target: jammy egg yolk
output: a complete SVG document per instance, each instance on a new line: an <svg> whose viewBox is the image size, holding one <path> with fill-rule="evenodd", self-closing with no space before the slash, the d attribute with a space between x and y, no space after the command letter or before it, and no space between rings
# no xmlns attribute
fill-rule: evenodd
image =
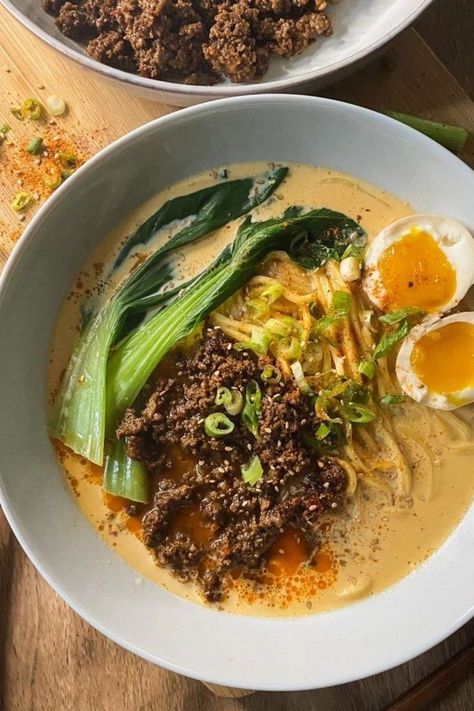
<svg viewBox="0 0 474 711"><path fill-rule="evenodd" d="M474 325L468 323L454 322L440 329L431 331L420 338L413 348L410 360L412 368L420 380L428 389L437 393L446 394L452 393L474 386Z"/></svg>
<svg viewBox="0 0 474 711"><path fill-rule="evenodd" d="M386 299L385 308L390 310L406 306L416 306L427 312L437 312L450 301L456 291L456 274L445 254L436 241L428 232L412 229L412 231L389 247L382 256L378 264Z"/></svg>

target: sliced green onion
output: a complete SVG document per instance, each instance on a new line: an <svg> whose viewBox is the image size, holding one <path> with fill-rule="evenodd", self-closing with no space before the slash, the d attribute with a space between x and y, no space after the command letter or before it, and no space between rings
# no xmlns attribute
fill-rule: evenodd
<svg viewBox="0 0 474 711"><path fill-rule="evenodd" d="M11 129L11 127L9 124L5 123L4 122L1 126L0 124L0 135L1 133L4 137Z"/></svg>
<svg viewBox="0 0 474 711"><path fill-rule="evenodd" d="M22 117L32 120L40 120L42 116L43 110L42 104L38 100L34 98L27 98L23 103L20 110Z"/></svg>
<svg viewBox="0 0 474 711"><path fill-rule="evenodd" d="M140 462L131 459L126 452L126 444L124 439L115 441L111 451L107 457L104 471L103 486L104 490L109 493L114 495L123 497L133 501L147 503L149 500L149 478L145 466Z"/></svg>
<svg viewBox="0 0 474 711"><path fill-rule="evenodd" d="M268 311L269 307L267 302L261 299L250 299L245 302L245 307L249 312L252 316L258 319L262 318Z"/></svg>
<svg viewBox="0 0 474 711"><path fill-rule="evenodd" d="M284 289L283 285L276 281L275 283L267 287L259 294L259 298L264 300L270 305L272 304L279 298L284 294Z"/></svg>
<svg viewBox="0 0 474 711"><path fill-rule="evenodd" d="M384 333L381 338L374 351L374 359L376 360L387 355L399 341L403 340L408 334L410 330L410 326L407 319L403 319L392 329Z"/></svg>
<svg viewBox="0 0 474 711"><path fill-rule="evenodd" d="M331 428L326 424L325 423L321 423L316 431L316 437L318 440L322 440L326 438L330 433L331 432Z"/></svg>
<svg viewBox="0 0 474 711"><path fill-rule="evenodd" d="M422 133L443 146L455 152L459 152L463 150L469 135L467 130L461 127L437 122L399 112L389 111L385 111L386 115L407 125Z"/></svg>
<svg viewBox="0 0 474 711"><path fill-rule="evenodd" d="M14 211L19 212L23 211L30 205L33 200L33 197L31 193L26 191L21 191L16 193L11 203L11 207Z"/></svg>
<svg viewBox="0 0 474 711"><path fill-rule="evenodd" d="M401 403L405 401L406 397L402 394L388 394L380 399L379 404L384 405L396 405Z"/></svg>
<svg viewBox="0 0 474 711"><path fill-rule="evenodd" d="M409 317L413 317L419 319L423 318L426 313L422 308L406 306L383 315L379 317L379 321L385 324L391 325L398 323L404 319Z"/></svg>
<svg viewBox="0 0 474 711"><path fill-rule="evenodd" d="M247 464L241 466L242 477L245 483L249 484L250 486L254 486L262 479L263 475L263 468L259 458L256 454Z"/></svg>
<svg viewBox="0 0 474 711"><path fill-rule="evenodd" d="M217 412L208 415L204 421L204 428L207 435L211 437L217 438L225 436L233 432L235 425L225 414Z"/></svg>
<svg viewBox="0 0 474 711"><path fill-rule="evenodd" d="M77 156L74 152L70 151L62 151L57 154L58 159L65 168L72 168L76 167L77 163Z"/></svg>
<svg viewBox="0 0 474 711"><path fill-rule="evenodd" d="M33 155L38 155L43 149L43 138L39 137L34 137L29 141L26 151Z"/></svg>
<svg viewBox="0 0 474 711"><path fill-rule="evenodd" d="M307 382L305 378L302 366L299 361L296 361L290 365L291 369L297 385L301 393L309 396L314 394L313 391Z"/></svg>
<svg viewBox="0 0 474 711"><path fill-rule="evenodd" d="M256 437L258 433L259 421L261 414L261 390L258 384L255 380L251 380L247 385L246 390L244 407L242 413L242 419L247 429Z"/></svg>
<svg viewBox="0 0 474 711"><path fill-rule="evenodd" d="M323 420L329 420L330 418L328 413L329 405L330 407L329 399L323 392L316 398L314 406L316 415Z"/></svg>
<svg viewBox="0 0 474 711"><path fill-rule="evenodd" d="M219 406L223 405L228 414L233 415L237 415L242 410L243 404L243 396L238 390L234 388L231 390L225 387L219 387L215 399L215 404Z"/></svg>
<svg viewBox="0 0 474 711"><path fill-rule="evenodd" d="M281 319L271 318L266 321L264 325L265 329L275 336L282 337L288 337L291 332L291 324Z"/></svg>
<svg viewBox="0 0 474 711"><path fill-rule="evenodd" d="M369 360L365 360L361 360L358 366L358 372L366 377L370 380L374 378L376 370L375 362Z"/></svg>
<svg viewBox="0 0 474 711"><path fill-rule="evenodd" d="M47 96L47 98L45 103L48 111L52 116L56 117L61 115L65 113L66 109L66 102L61 98L54 95Z"/></svg>
<svg viewBox="0 0 474 711"><path fill-rule="evenodd" d="M341 257L341 261L349 257L352 257L356 259L361 262L363 257L364 251L364 247L360 247L353 244L349 244L343 253Z"/></svg>
<svg viewBox="0 0 474 711"><path fill-rule="evenodd" d="M358 403L350 402L342 407L342 415L351 422L364 424L369 423L376 418L376 414L369 408L364 405Z"/></svg>
<svg viewBox="0 0 474 711"><path fill-rule="evenodd" d="M259 356L262 356L267 354L269 346L271 340L271 336L263 330L259 328L254 328L252 331L251 336L249 341L242 341L234 344L234 349L239 351L246 350L251 350Z"/></svg>
<svg viewBox="0 0 474 711"><path fill-rule="evenodd" d="M264 367L260 377L265 382L269 384L278 384L281 380L282 377L281 372L278 368L270 364L269 364Z"/></svg>
<svg viewBox="0 0 474 711"><path fill-rule="evenodd" d="M52 191L56 190L61 184L63 179L61 173L58 171L52 171L47 175L46 175L44 179L44 183L47 188Z"/></svg>
<svg viewBox="0 0 474 711"><path fill-rule="evenodd" d="M335 312L344 316L348 316L350 309L350 296L348 292L344 291L335 291L333 295L332 302L332 306Z"/></svg>
<svg viewBox="0 0 474 711"><path fill-rule="evenodd" d="M292 337L290 338L284 338L280 340L277 346L277 356L283 358L287 360L297 360L301 357L302 351L302 347L299 341L296 338Z"/></svg>

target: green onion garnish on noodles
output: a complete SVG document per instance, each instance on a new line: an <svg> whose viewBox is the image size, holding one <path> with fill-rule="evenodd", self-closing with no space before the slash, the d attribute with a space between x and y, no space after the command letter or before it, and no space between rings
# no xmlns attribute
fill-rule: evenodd
<svg viewBox="0 0 474 711"><path fill-rule="evenodd" d="M242 477L245 483L249 484L251 486L255 486L263 477L263 468L259 458L256 454L247 464L241 466Z"/></svg>
<svg viewBox="0 0 474 711"><path fill-rule="evenodd" d="M127 456L126 449L126 443L124 439L120 439L115 442L107 458L104 472L103 487L106 492L129 499L133 501L147 503L149 499L149 481L147 472L143 463L131 459Z"/></svg>
<svg viewBox="0 0 474 711"><path fill-rule="evenodd" d="M380 399L379 404L382 405L388 405L388 406L400 404L405 401L406 397L402 394L387 394Z"/></svg>
<svg viewBox="0 0 474 711"><path fill-rule="evenodd" d="M461 127L437 122L395 111L386 111L385 114L390 117L401 122L422 133L448 149L455 152L459 152L463 150L469 135L468 131Z"/></svg>
<svg viewBox="0 0 474 711"><path fill-rule="evenodd" d="M316 434L316 439L320 440L324 440L330 433L331 431L330 427L326 424L325 423L321 423L316 431L315 436Z"/></svg>
<svg viewBox="0 0 474 711"><path fill-rule="evenodd" d="M376 367L374 362L370 360L364 360L361 360L358 366L358 372L366 377L370 380L374 378L376 370Z"/></svg>
<svg viewBox="0 0 474 711"><path fill-rule="evenodd" d="M302 366L299 361L295 361L290 366L297 385L301 393L308 396L313 395L313 391L307 382L305 378Z"/></svg>
<svg viewBox="0 0 474 711"><path fill-rule="evenodd" d="M242 409L244 400L243 396L237 389L233 388L231 390L225 387L220 387L217 391L215 399L215 404L219 406L223 405L227 413L234 416L240 413Z"/></svg>
<svg viewBox="0 0 474 711"><path fill-rule="evenodd" d="M260 328L253 328L250 339L251 340L238 342L234 344L234 349L239 351L252 350L256 355L261 356L266 355L271 341L271 336L264 330Z"/></svg>
<svg viewBox="0 0 474 711"><path fill-rule="evenodd" d="M366 406L358 403L351 402L343 406L342 411L343 417L351 422L363 424L369 423L375 419L376 415L373 410Z"/></svg>

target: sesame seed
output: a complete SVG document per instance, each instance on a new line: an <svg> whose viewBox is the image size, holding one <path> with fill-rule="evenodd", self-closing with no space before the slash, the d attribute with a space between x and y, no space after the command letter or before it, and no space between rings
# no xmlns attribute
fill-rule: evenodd
<svg viewBox="0 0 474 711"><path fill-rule="evenodd" d="M325 482L323 485L324 488L327 489L328 489L330 485L329 482Z"/></svg>
<svg viewBox="0 0 474 711"><path fill-rule="evenodd" d="M278 551L279 554L284 555L285 551L284 550L280 548Z"/></svg>
<svg viewBox="0 0 474 711"><path fill-rule="evenodd" d="M337 504L338 503L334 502L331 504L331 508L335 509L336 507L337 509Z"/></svg>
<svg viewBox="0 0 474 711"><path fill-rule="evenodd" d="M250 452L252 449L252 447L250 443L247 444L247 448Z"/></svg>
<svg viewBox="0 0 474 711"><path fill-rule="evenodd" d="M307 419L305 418L304 417L301 421L301 425L303 426L307 423Z"/></svg>
<svg viewBox="0 0 474 711"><path fill-rule="evenodd" d="M203 466L205 464L204 460L199 460L198 463L199 466Z"/></svg>
<svg viewBox="0 0 474 711"><path fill-rule="evenodd" d="M227 350L229 350L229 352L232 348L232 343L229 343L227 346Z"/></svg>
<svg viewBox="0 0 474 711"><path fill-rule="evenodd" d="M226 452L232 452L233 450L234 449L230 446L225 446L224 449Z"/></svg>
<svg viewBox="0 0 474 711"><path fill-rule="evenodd" d="M274 490L277 492L279 492L279 488L276 484L274 487Z"/></svg>
<svg viewBox="0 0 474 711"><path fill-rule="evenodd" d="M313 504L315 505L311 505L309 508L309 511L315 511L317 509L317 505Z"/></svg>
<svg viewBox="0 0 474 711"><path fill-rule="evenodd" d="M218 467L217 470L219 473L223 474L225 473L225 469L222 467Z"/></svg>
<svg viewBox="0 0 474 711"><path fill-rule="evenodd" d="M320 460L318 460L317 464L320 469L324 469L324 463Z"/></svg>
<svg viewBox="0 0 474 711"><path fill-rule="evenodd" d="M267 427L263 429L265 430L264 431L269 434L271 434L272 431L271 428Z"/></svg>
<svg viewBox="0 0 474 711"><path fill-rule="evenodd" d="M277 443L277 448L280 448L281 446L281 440L278 440Z"/></svg>
<svg viewBox="0 0 474 711"><path fill-rule="evenodd" d="M289 427L289 423L287 420L285 423L285 427L288 431Z"/></svg>
<svg viewBox="0 0 474 711"><path fill-rule="evenodd" d="M230 464L229 460L225 459L224 462L223 462L225 466L229 466Z"/></svg>

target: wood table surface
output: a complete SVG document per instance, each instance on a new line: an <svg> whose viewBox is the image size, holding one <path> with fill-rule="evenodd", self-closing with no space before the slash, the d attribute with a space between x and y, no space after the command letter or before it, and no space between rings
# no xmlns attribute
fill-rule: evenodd
<svg viewBox="0 0 474 711"><path fill-rule="evenodd" d="M0 711L382 711L391 701L465 645L474 641L474 621L423 655L388 672L343 686L299 693L258 693L240 700L214 697L202 684L161 669L130 654L98 633L68 608L39 575L20 548L0 511ZM31 124L16 122L10 116L9 107L28 95L43 98L52 93L65 97L70 112L51 129L78 142L85 158L138 124L173 110L169 107L137 99L56 55L0 10L0 125L5 120L13 125L11 144L0 148L0 267L34 210L21 222L9 206L18 179L14 161L22 142L31 132ZM417 30L430 42L463 85L464 90L413 30L406 31L380 58L354 76L326 91L325 95L374 108L400 110L462 125L474 133L474 105L469 97L474 87L473 18L472 0L438 0L417 23ZM474 674L429 709L433 711L469 711L474 708ZM474 142L471 138L461 158L474 167ZM315 648L315 657L325 651Z"/></svg>

